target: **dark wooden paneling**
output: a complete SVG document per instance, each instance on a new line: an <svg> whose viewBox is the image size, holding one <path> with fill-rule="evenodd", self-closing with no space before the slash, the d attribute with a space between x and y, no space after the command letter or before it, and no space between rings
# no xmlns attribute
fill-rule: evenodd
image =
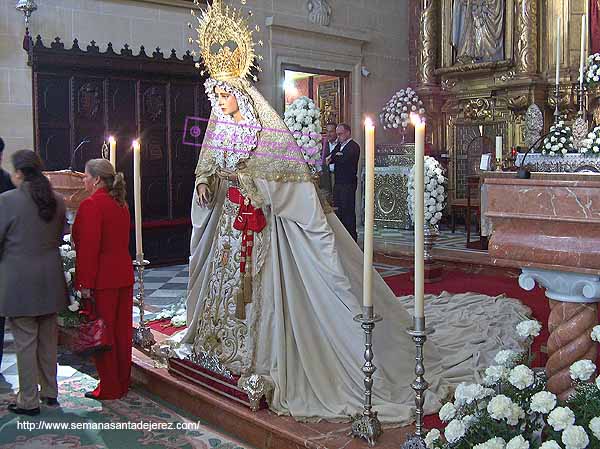
<svg viewBox="0 0 600 449"><path fill-rule="evenodd" d="M204 92L203 80L189 53L179 60L173 51L167 58L158 49L148 57L143 48L137 56L126 46L117 54L110 45L104 54L92 43L84 52L75 41L72 49L66 49L58 39L49 48L45 47L39 37L29 52L29 63L32 68L34 84L34 115L36 147L49 170L65 169L70 166L73 151L81 141L88 140L73 158L73 168L82 172L86 160L101 157L102 142L111 134L117 139L117 170L125 173L129 207L133 210L132 192L133 186L131 141L139 137L142 143L142 205L144 225L144 255L154 264L187 261L191 228L189 218L194 182L194 173L200 146L210 112L210 104ZM186 126L190 119L197 125L192 134Z"/></svg>

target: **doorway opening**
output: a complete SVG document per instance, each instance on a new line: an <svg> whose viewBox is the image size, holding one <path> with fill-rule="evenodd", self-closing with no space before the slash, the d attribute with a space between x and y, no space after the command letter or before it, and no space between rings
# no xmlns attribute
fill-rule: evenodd
<svg viewBox="0 0 600 449"><path fill-rule="evenodd" d="M321 128L325 131L327 123L345 123L349 118L350 107L348 94L350 74L346 72L316 70L293 65L282 65L283 79L284 112L297 98L305 96L313 100L321 112Z"/></svg>

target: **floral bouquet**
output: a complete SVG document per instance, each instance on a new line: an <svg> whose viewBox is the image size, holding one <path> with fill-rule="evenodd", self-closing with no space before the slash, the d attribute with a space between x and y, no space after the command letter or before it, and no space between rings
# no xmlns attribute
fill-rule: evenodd
<svg viewBox="0 0 600 449"><path fill-rule="evenodd" d="M174 327L183 327L187 325L186 301L186 297L181 297L177 302L169 306L164 308L158 313L154 316L153 320L163 320L168 319L170 320L169 324Z"/></svg>
<svg viewBox="0 0 600 449"><path fill-rule="evenodd" d="M64 327L76 327L80 322L79 312L81 304L81 294L79 291L75 291L74 286L76 253L71 243L71 235L68 234L63 237L64 244L59 247L62 259L64 275L66 280L70 303L66 310L59 313L59 324Z"/></svg>
<svg viewBox="0 0 600 449"><path fill-rule="evenodd" d="M550 134L544 138L541 149L541 153L544 155L555 156L562 156L574 150L572 131L569 127L565 126L565 122L561 120L550 128Z"/></svg>
<svg viewBox="0 0 600 449"><path fill-rule="evenodd" d="M589 55L587 59L586 66L584 72L584 79L583 81L586 86L592 87L600 83L600 53L594 53L596 54Z"/></svg>
<svg viewBox="0 0 600 449"><path fill-rule="evenodd" d="M597 126L592 130L582 142L584 146L580 150L581 153L588 155L592 155L596 156L600 155L600 126Z"/></svg>
<svg viewBox="0 0 600 449"><path fill-rule="evenodd" d="M321 168L322 151L321 136L322 129L320 119L320 111L315 105L314 101L306 96L302 96L295 100L291 105L287 106L284 116L284 122L292 133L306 160L313 174L318 172Z"/></svg>
<svg viewBox="0 0 600 449"><path fill-rule="evenodd" d="M487 368L482 384L461 384L456 389L454 402L446 403L439 411L440 420L448 423L443 434L437 429L431 430L424 439L428 449L569 449L600 448L600 379L590 383L596 367L591 360L581 360L571 364L570 373L575 392L563 403L552 393L546 390L545 374L535 372L525 365L525 354L510 350L501 350L495 357L496 364ZM517 334L526 339L539 335L541 325L533 319L517 325ZM600 341L600 325L592 330L592 340Z"/></svg>
<svg viewBox="0 0 600 449"><path fill-rule="evenodd" d="M379 115L380 122L384 129L399 128L400 126L404 132L410 123L410 112L418 113L423 119L425 112L423 106L423 102L419 99L417 94L412 88L408 87L395 93L382 109Z"/></svg>
<svg viewBox="0 0 600 449"><path fill-rule="evenodd" d="M443 173L443 169L437 160L429 156L425 156L424 163L424 179L425 189L424 193L425 221L425 226L436 227L442 217L442 212L445 207L446 201L446 192L445 185L447 180ZM414 195L414 165L408 177L408 201L409 213L414 224L414 204L415 200Z"/></svg>

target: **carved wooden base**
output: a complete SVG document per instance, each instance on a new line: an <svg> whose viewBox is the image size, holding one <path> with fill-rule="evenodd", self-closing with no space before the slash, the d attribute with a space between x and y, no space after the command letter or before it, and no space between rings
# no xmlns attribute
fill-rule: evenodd
<svg viewBox="0 0 600 449"><path fill-rule="evenodd" d="M549 300L551 311L548 324L550 335L547 343L549 356L546 366L546 372L548 379L548 389L564 401L572 391L572 382L569 371L570 366L577 360L588 359L595 362L597 353L596 344L591 339L590 334L594 326L598 324L596 303L572 303Z"/></svg>

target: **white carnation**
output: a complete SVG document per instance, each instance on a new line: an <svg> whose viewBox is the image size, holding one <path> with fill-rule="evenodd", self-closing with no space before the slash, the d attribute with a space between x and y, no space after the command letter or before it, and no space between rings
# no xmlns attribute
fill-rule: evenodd
<svg viewBox="0 0 600 449"><path fill-rule="evenodd" d="M69 251L68 251L66 255L69 259L75 259L76 257L76 252L73 250Z"/></svg>
<svg viewBox="0 0 600 449"><path fill-rule="evenodd" d="M523 436L519 435L510 440L506 445L506 449L529 449L530 445L529 442L524 439Z"/></svg>
<svg viewBox="0 0 600 449"><path fill-rule="evenodd" d="M494 437L485 442L485 449L505 449L506 445L506 443L504 439L500 437Z"/></svg>
<svg viewBox="0 0 600 449"><path fill-rule="evenodd" d="M487 409L488 412L493 419L500 420L511 417L513 410L513 404L512 400L508 397L504 395L498 395L492 398L488 404Z"/></svg>
<svg viewBox="0 0 600 449"><path fill-rule="evenodd" d="M561 431L575 423L575 416L573 412L567 407L557 407L549 414L547 422L556 432Z"/></svg>
<svg viewBox="0 0 600 449"><path fill-rule="evenodd" d="M72 312L77 312L79 309L79 302L75 301L73 301L70 305L69 303L68 309Z"/></svg>
<svg viewBox="0 0 600 449"><path fill-rule="evenodd" d="M571 379L576 380L585 381L589 380L594 373L596 368L595 364L592 361L583 359L585 360L580 360L573 363L570 368L570 375Z"/></svg>
<svg viewBox="0 0 600 449"><path fill-rule="evenodd" d="M540 447L540 449L562 449L555 440L551 440L544 442Z"/></svg>
<svg viewBox="0 0 600 449"><path fill-rule="evenodd" d="M535 412L546 414L553 410L556 405L556 397L553 393L546 391L540 391L531 397L530 405L530 409Z"/></svg>
<svg viewBox="0 0 600 449"><path fill-rule="evenodd" d="M509 367L513 365L518 355L515 351L511 350L500 350L496 355L494 360L497 364L502 366Z"/></svg>
<svg viewBox="0 0 600 449"><path fill-rule="evenodd" d="M71 234L65 234L63 237L63 241L69 244L70 244L71 240Z"/></svg>
<svg viewBox="0 0 600 449"><path fill-rule="evenodd" d="M444 422L448 422L453 419L456 415L456 407L450 401L442 406L438 414L440 419Z"/></svg>
<svg viewBox="0 0 600 449"><path fill-rule="evenodd" d="M64 275L66 283L70 283L72 277L70 272L66 271L65 273L64 271Z"/></svg>
<svg viewBox="0 0 600 449"><path fill-rule="evenodd" d="M600 342L600 325L595 325L591 333L591 337L593 341Z"/></svg>
<svg viewBox="0 0 600 449"><path fill-rule="evenodd" d="M564 430L562 434L562 441L565 445L567 449L582 449L586 448L589 443L589 438L583 427L579 426L571 425Z"/></svg>
<svg viewBox="0 0 600 449"><path fill-rule="evenodd" d="M525 417L525 413L522 408L517 405L518 404L513 404L510 416L506 419L508 424L514 426L518 424L519 420L524 418Z"/></svg>
<svg viewBox="0 0 600 449"><path fill-rule="evenodd" d="M535 379L533 371L525 365L518 365L510 371L508 378L509 382L519 390L523 390L533 384Z"/></svg>
<svg viewBox="0 0 600 449"><path fill-rule="evenodd" d="M485 374L484 383L487 385L491 385L496 383L503 378L507 377L508 371L506 367L497 365L492 365L485 370Z"/></svg>
<svg viewBox="0 0 600 449"><path fill-rule="evenodd" d="M424 440L427 448L431 449L435 446L432 444L439 439L441 435L441 434L439 430L434 428L428 432Z"/></svg>
<svg viewBox="0 0 600 449"><path fill-rule="evenodd" d="M590 429L595 437L600 440L600 417L595 417L593 418L592 418L589 424Z"/></svg>
<svg viewBox="0 0 600 449"><path fill-rule="evenodd" d="M526 320L519 323L516 327L517 332L520 337L524 338L533 337L537 337L540 333L542 325L536 320Z"/></svg>
<svg viewBox="0 0 600 449"><path fill-rule="evenodd" d="M455 419L448 424L445 429L444 434L445 438L449 443L453 443L457 441L464 436L465 432L466 432L466 428L463 422L459 419Z"/></svg>

